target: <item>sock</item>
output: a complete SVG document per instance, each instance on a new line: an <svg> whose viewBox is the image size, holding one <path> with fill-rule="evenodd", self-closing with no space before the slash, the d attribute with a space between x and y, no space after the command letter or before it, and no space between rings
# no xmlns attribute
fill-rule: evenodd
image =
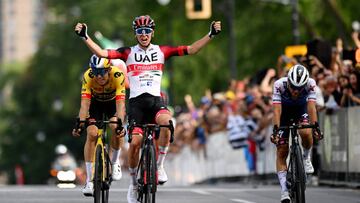
<svg viewBox="0 0 360 203"><path fill-rule="evenodd" d="M277 173L281 188L281 193L287 192L288 190L288 188L286 186L286 179L287 171L278 171L278 173Z"/></svg>
<svg viewBox="0 0 360 203"><path fill-rule="evenodd" d="M304 147L303 153L303 157L306 159L310 158L311 146L309 149L305 149Z"/></svg>
<svg viewBox="0 0 360 203"><path fill-rule="evenodd" d="M112 149L113 152L112 157L112 161L111 159L112 163L113 164L118 164L120 162L119 159L121 151L121 148L117 150L116 149Z"/></svg>
<svg viewBox="0 0 360 203"><path fill-rule="evenodd" d="M136 177L137 169L138 168L129 168L130 176L130 184L136 185L137 183Z"/></svg>
<svg viewBox="0 0 360 203"><path fill-rule="evenodd" d="M85 163L86 165L86 172L87 176L86 177L86 181L87 183L91 181L92 173L92 169L93 163L91 162L87 162Z"/></svg>
<svg viewBox="0 0 360 203"><path fill-rule="evenodd" d="M158 160L157 164L158 168L161 167L163 167L164 161L169 148L170 147L165 146L167 147L159 146L159 153Z"/></svg>

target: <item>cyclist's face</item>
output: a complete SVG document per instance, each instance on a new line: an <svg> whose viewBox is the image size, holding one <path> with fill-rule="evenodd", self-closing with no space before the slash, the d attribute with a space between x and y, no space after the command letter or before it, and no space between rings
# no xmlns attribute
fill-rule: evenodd
<svg viewBox="0 0 360 203"><path fill-rule="evenodd" d="M150 43L153 36L154 31L152 29L148 28L137 28L139 29L135 30L136 38L140 46L141 45L143 47L148 47Z"/></svg>
<svg viewBox="0 0 360 203"><path fill-rule="evenodd" d="M108 72L103 75L101 74L96 75L95 78L96 82L100 85L104 85L108 83L107 82L109 81L109 74Z"/></svg>
<svg viewBox="0 0 360 203"><path fill-rule="evenodd" d="M290 92L293 97L298 97L302 91L304 89L296 89L291 87L291 85L288 85L289 88L288 88Z"/></svg>

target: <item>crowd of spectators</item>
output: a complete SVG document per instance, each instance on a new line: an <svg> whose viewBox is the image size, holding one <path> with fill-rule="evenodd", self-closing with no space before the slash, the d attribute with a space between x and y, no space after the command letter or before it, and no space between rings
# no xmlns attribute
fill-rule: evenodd
<svg viewBox="0 0 360 203"><path fill-rule="evenodd" d="M277 62L277 67L260 71L254 76L245 78L241 80L230 80L228 89L221 92L211 93L211 90L207 90L197 106L189 94L184 97L186 108L175 115L176 123L175 133L176 137L175 142L171 148L171 152L176 153L180 152L183 147L187 145L195 151L204 149L208 137L213 134L220 131L227 131L229 143L234 149L245 147L252 151L254 146L262 148L262 142L270 136L268 129L272 127L272 89L274 81L279 78L286 76L287 70L294 64L300 63L307 67L311 75L311 78L315 79L318 86L316 90L317 94L317 105L318 111L324 111L331 114L339 108L360 105L360 63L355 61L359 61L360 47L359 32L353 32L352 37L355 47L344 47L342 39L337 39L334 45L323 40L317 39L311 42L322 46L327 43L330 49L322 49L320 53L309 54L308 48L308 54L301 56L288 57L284 55L279 56ZM329 52L327 57L325 51Z"/></svg>

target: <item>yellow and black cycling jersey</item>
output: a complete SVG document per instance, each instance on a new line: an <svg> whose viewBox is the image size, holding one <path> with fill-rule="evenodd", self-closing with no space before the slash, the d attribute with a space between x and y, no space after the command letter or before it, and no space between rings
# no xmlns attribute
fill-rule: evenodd
<svg viewBox="0 0 360 203"><path fill-rule="evenodd" d="M125 77L122 71L117 67L111 65L111 70L109 73L109 78L108 82L104 85L99 85L96 81L96 77L92 72L90 68L84 73L82 83L81 97L89 99L95 99L99 101L109 101L114 99L119 100L125 100Z"/></svg>

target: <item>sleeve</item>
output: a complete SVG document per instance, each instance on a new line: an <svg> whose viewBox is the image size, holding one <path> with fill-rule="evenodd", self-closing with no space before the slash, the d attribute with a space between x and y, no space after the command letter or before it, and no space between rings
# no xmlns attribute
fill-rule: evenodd
<svg viewBox="0 0 360 203"><path fill-rule="evenodd" d="M188 46L175 46L177 47L171 46L160 46L161 51L165 54L164 55L165 59L167 59L172 56L181 56L188 55Z"/></svg>
<svg viewBox="0 0 360 203"><path fill-rule="evenodd" d="M111 59L121 59L125 61L126 61L129 54L131 50L130 47L121 47L123 48L119 48L116 50L108 50L108 58Z"/></svg>
<svg viewBox="0 0 360 203"><path fill-rule="evenodd" d="M114 78L116 86L116 100L125 100L125 77L123 72L119 70L118 70L114 72Z"/></svg>
<svg viewBox="0 0 360 203"><path fill-rule="evenodd" d="M281 84L282 86L281 80L280 82L279 80L275 82L273 88L272 103L275 104L281 104Z"/></svg>
<svg viewBox="0 0 360 203"><path fill-rule="evenodd" d="M308 85L308 94L307 101L310 102L316 102L316 84L315 80L311 79L310 78Z"/></svg>
<svg viewBox="0 0 360 203"><path fill-rule="evenodd" d="M84 73L82 81L81 98L91 99L91 81L93 77L92 72L91 74L90 69L89 69Z"/></svg>

